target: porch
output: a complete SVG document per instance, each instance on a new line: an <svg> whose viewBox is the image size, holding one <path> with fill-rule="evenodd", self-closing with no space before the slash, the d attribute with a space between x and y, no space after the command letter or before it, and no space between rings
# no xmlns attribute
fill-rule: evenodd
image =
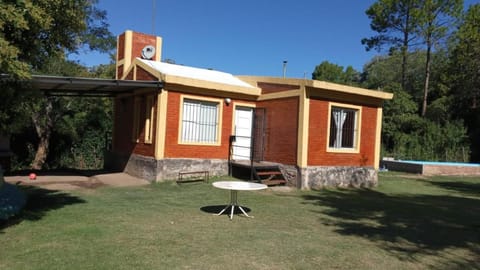
<svg viewBox="0 0 480 270"><path fill-rule="evenodd" d="M270 186L285 185L289 184L281 168L281 164L265 161L238 160L234 160L229 163L229 174L233 177L249 181L259 182Z"/></svg>

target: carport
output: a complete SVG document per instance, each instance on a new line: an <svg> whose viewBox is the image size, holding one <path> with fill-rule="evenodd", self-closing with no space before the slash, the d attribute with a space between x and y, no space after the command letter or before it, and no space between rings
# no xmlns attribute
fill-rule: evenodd
<svg viewBox="0 0 480 270"><path fill-rule="evenodd" d="M43 91L45 94L53 96L73 96L106 97L113 97L117 95L131 93L136 90L148 88L161 90L163 86L162 81L142 81L107 79L74 77L51 76L39 75L33 75L31 80L27 81L36 89Z"/></svg>
<svg viewBox="0 0 480 270"><path fill-rule="evenodd" d="M40 91L49 96L93 97L113 97L124 94L130 94L137 90L144 89L156 90L160 92L163 87L163 82L159 81L125 80L96 78L74 77L38 75L32 75L30 79L18 80L7 74L0 74L0 84L18 84L21 89L32 89ZM9 140L5 141L5 138L0 138L0 165L5 169L9 169L11 154Z"/></svg>

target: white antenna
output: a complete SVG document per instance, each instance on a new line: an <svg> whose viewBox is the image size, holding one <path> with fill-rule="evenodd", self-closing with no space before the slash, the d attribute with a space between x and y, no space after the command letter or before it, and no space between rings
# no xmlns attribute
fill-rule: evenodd
<svg viewBox="0 0 480 270"><path fill-rule="evenodd" d="M285 59L283 62L283 78L287 77L286 76L287 61Z"/></svg>
<svg viewBox="0 0 480 270"><path fill-rule="evenodd" d="M152 0L152 35L155 35L155 25L156 9L156 0Z"/></svg>

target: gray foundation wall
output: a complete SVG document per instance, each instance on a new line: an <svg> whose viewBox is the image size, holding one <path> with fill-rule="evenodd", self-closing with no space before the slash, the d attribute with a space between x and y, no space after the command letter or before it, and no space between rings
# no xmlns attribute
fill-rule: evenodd
<svg viewBox="0 0 480 270"><path fill-rule="evenodd" d="M152 157L149 157L133 154L127 157L109 151L105 156L105 168L111 169L119 171L123 171L131 175L153 182L168 180L177 180L179 172L209 171L209 176L219 176L228 174L228 161L220 159L193 159L181 158L156 160Z"/></svg>
<svg viewBox="0 0 480 270"><path fill-rule="evenodd" d="M346 166L342 167L328 166L310 166L306 168L300 168L296 166L278 164L289 186L293 186L302 189L321 189L327 187L348 187L361 188L365 187L367 188L377 186L378 182L378 172L374 168L366 167L350 167Z"/></svg>
<svg viewBox="0 0 480 270"><path fill-rule="evenodd" d="M217 176L228 175L228 161L220 159L193 159L179 158L177 159L163 159L157 161L157 176L156 181L169 180L177 180L179 172L187 172L204 171L208 171L209 176Z"/></svg>
<svg viewBox="0 0 480 270"><path fill-rule="evenodd" d="M189 159L185 158L167 159L156 160L152 157L147 157L138 155L124 156L109 152L105 156L105 167L107 168L125 172L131 175L153 182L169 180L177 180L179 172L208 171L210 176L217 176L228 175L228 161L220 159ZM299 168L296 166L278 164L289 186L293 186L302 189L321 189L327 187L375 187L378 183L378 176L377 171L373 168L361 167L312 166L305 168Z"/></svg>
<svg viewBox="0 0 480 270"><path fill-rule="evenodd" d="M378 173L374 168L364 167L348 167L312 166L305 168L300 168L299 171L301 175L301 181L299 185L301 189L321 189L327 187L343 187L366 188L375 187L378 183Z"/></svg>

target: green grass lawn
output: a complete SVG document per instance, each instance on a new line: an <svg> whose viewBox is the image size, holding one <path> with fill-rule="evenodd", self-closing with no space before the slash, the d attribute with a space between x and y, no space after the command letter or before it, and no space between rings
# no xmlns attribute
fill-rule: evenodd
<svg viewBox="0 0 480 270"><path fill-rule="evenodd" d="M227 215L217 216L211 214L221 210L229 199L228 191L217 189L206 183L191 183L179 185L169 182L134 188L106 188L69 192L54 192L36 188L25 189L29 196L27 207L22 216L0 227L0 269L278 269L480 269L480 178L441 177L423 178L419 176L391 173L381 173L379 187L372 189L333 189L318 191L276 191L271 189L252 192L239 192L239 200L255 218L250 219L236 214L231 222Z"/></svg>

